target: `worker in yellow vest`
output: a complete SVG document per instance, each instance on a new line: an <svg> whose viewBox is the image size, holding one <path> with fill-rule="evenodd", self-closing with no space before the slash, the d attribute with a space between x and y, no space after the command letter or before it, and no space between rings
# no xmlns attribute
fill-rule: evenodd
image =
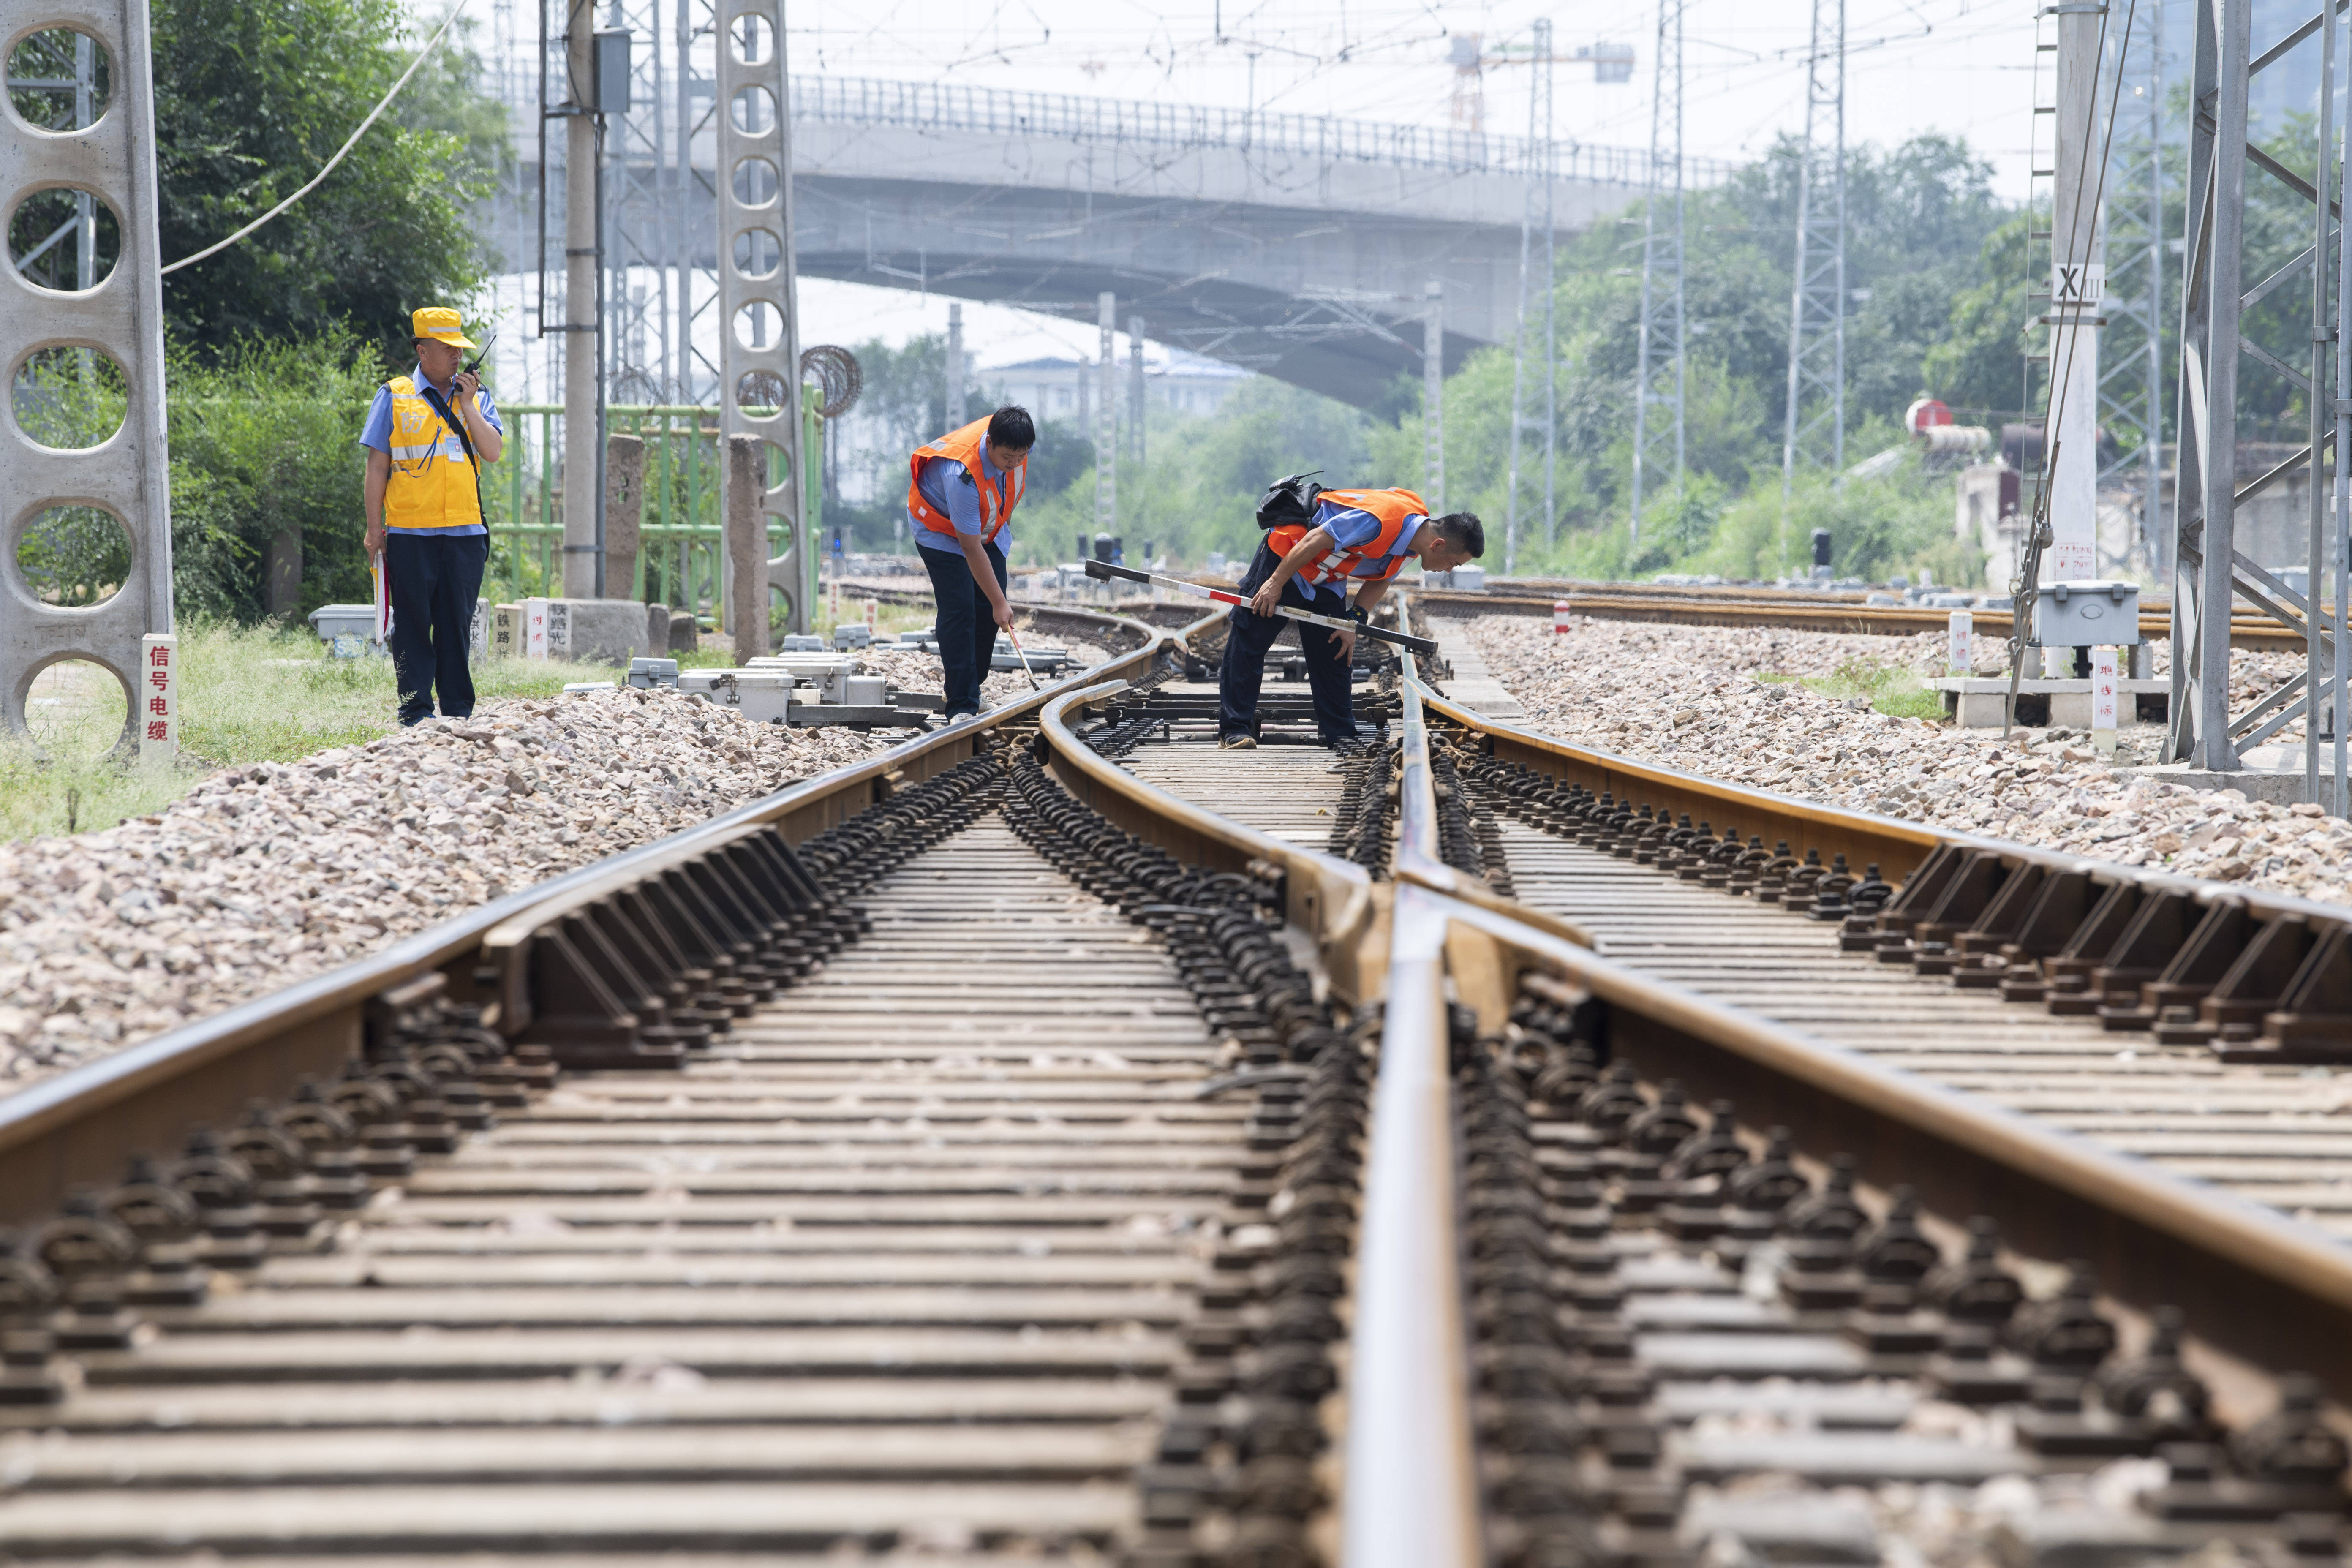
<svg viewBox="0 0 2352 1568"><path fill-rule="evenodd" d="M502 456L502 426L493 400L465 366L467 352L475 351L455 308L431 307L415 310L412 321L416 365L413 374L394 377L379 388L360 437L366 453L363 495L366 552L385 572L393 618L390 645L399 691L399 720L412 725L433 714L436 686L444 717L470 716L476 700L468 663L470 630L488 553L488 531L480 500L480 468Z"/></svg>
<svg viewBox="0 0 2352 1568"><path fill-rule="evenodd" d="M910 457L910 478L905 503L920 557L932 582L937 615L935 628L944 673L943 717L949 721L981 711L981 685L989 674L999 628L1011 629L1014 618L1005 594L1009 519L1025 489L1025 463L1036 439L1034 420L1024 408L1009 405L918 448Z"/></svg>
<svg viewBox="0 0 2352 1568"><path fill-rule="evenodd" d="M1346 752L1358 744L1349 676L1356 635L1281 619L1278 605L1363 621L1410 558L1432 571L1450 570L1483 554L1483 523L1474 513L1459 512L1432 518L1422 497L1408 489L1321 489L1316 499L1313 526L1299 521L1269 529L1239 587L1250 601L1233 609L1220 674L1220 747L1248 750L1257 744L1256 710L1266 653L1285 629L1295 626L1305 659L1318 732L1325 744Z"/></svg>

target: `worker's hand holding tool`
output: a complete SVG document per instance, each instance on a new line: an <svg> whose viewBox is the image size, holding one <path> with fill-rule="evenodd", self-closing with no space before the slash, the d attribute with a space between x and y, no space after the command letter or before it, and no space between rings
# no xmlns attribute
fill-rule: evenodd
<svg viewBox="0 0 2352 1568"><path fill-rule="evenodd" d="M1270 580L1256 590L1250 602L1250 606L1254 613L1261 616L1273 616L1280 601L1281 585L1278 582Z"/></svg>
<svg viewBox="0 0 2352 1568"><path fill-rule="evenodd" d="M999 598L992 602L992 612L993 620L998 627L1011 634L1014 627L1014 613L1008 601Z"/></svg>

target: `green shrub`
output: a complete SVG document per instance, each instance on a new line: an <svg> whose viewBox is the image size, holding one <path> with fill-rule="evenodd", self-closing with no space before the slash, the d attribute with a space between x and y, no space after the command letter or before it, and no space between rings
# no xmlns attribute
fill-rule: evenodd
<svg viewBox="0 0 2352 1568"><path fill-rule="evenodd" d="M373 595L362 544L361 428L381 376L373 353L354 333L340 329L307 342L249 342L224 352L211 363L184 350L170 358L170 435L175 602L180 614L252 624L267 614L266 561L272 539L283 533L300 540L302 572L299 614L323 604L366 602Z"/></svg>

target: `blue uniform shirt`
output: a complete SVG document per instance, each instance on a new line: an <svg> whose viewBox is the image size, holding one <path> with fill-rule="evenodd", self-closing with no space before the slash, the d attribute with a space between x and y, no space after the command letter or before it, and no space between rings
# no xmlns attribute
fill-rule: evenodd
<svg viewBox="0 0 2352 1568"><path fill-rule="evenodd" d="M1334 552L1359 548L1376 539L1382 526L1381 520L1368 510L1323 500L1318 503L1316 525L1327 531L1336 542ZM1364 562L1349 575L1370 576L1388 560L1406 554L1425 517L1411 515L1391 550L1376 561ZM1324 595L1345 603L1345 584L1340 582L1310 584L1297 577L1301 589L1311 595Z"/></svg>
<svg viewBox="0 0 2352 1568"><path fill-rule="evenodd" d="M364 448L389 454L392 422L392 395L387 386L379 386L359 439ZM387 533L466 536L488 533L484 524L422 530L388 527ZM420 390L431 384L461 420L464 415L457 406L452 385L431 384L421 370L421 364L411 371L409 378ZM486 386L478 393L478 405L486 422L503 437L503 425L489 390Z"/></svg>
<svg viewBox="0 0 2352 1568"><path fill-rule="evenodd" d="M984 534L979 490L963 464L943 456L928 458L917 484L920 493L934 507L947 514L958 535L979 538ZM990 445L982 438L980 458L983 478L995 488L997 514L1003 517L1013 499L1009 476L992 465ZM909 512L908 522L919 548L961 556L960 544L926 525ZM1010 556L1009 521L993 541L1001 552Z"/></svg>

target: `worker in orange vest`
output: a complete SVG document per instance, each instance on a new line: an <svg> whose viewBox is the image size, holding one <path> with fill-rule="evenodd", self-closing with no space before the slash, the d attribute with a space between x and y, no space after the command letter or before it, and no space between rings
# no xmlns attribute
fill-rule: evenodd
<svg viewBox="0 0 2352 1568"><path fill-rule="evenodd" d="M1232 611L1220 679L1220 747L1244 750L1256 745L1256 710L1265 655L1285 627L1296 624L1306 661L1318 731L1325 743L1344 750L1358 744L1349 679L1356 634L1291 622L1276 615L1277 605L1362 621L1409 559L1417 558L1428 571L1449 570L1484 553L1483 524L1474 513L1461 512L1432 518L1423 499L1408 489L1322 490L1317 500L1313 525L1294 523L1269 529L1240 586L1251 602Z"/></svg>
<svg viewBox="0 0 2352 1568"><path fill-rule="evenodd" d="M1025 488L1025 463L1036 437L1032 416L1018 405L1009 405L919 447L912 454L906 503L919 553L932 581L937 614L935 629L944 672L943 716L949 722L981 711L981 685L989 674L999 628L1011 629L1014 619L1005 594L1009 520Z"/></svg>

